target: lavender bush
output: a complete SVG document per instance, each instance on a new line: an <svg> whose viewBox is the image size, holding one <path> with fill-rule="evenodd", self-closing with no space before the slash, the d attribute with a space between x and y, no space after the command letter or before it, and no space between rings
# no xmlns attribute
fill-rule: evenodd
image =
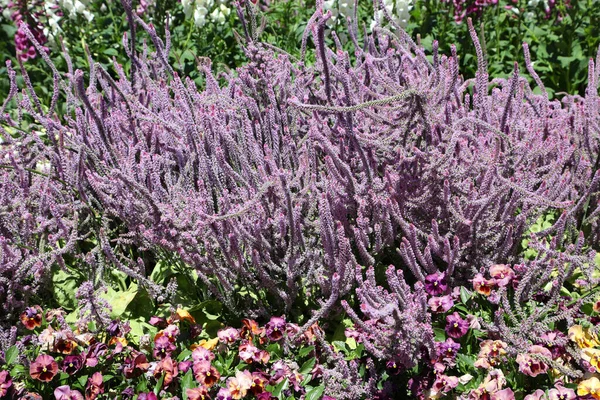
<svg viewBox="0 0 600 400"><path fill-rule="evenodd" d="M346 300L345 308L360 326L369 350L379 358L398 357L402 366L411 367L421 355L436 356L424 294L433 276L443 280L442 296L498 264L520 265L525 278L517 289L519 302L532 300L542 282L562 286L576 271L594 285L593 243L598 243L600 128L598 90L600 55L589 63L589 86L585 97L571 96L551 102L524 46L526 66L543 94L535 94L515 66L511 79L490 79L477 34L470 23L470 33L477 49L478 69L476 79L463 81L458 72L458 54L441 55L435 42L430 56L413 41L376 0L384 18L371 36L360 32L356 23L347 24L354 55L344 51L335 33L331 33L334 47L327 46L325 34L329 14L320 2L304 33L301 60L259 41L255 12L244 18L252 2L237 6L244 28L240 39L249 62L234 72L213 76L209 60L198 58L198 67L206 75L202 89L168 65L169 35L163 40L124 2L130 20L150 35L154 50L125 36L123 45L134 66L128 75L116 62L110 72L91 60L89 73L72 68L62 76L46 58L55 75L53 103L42 106L23 70L25 88L20 92L10 63L11 90L1 111L2 127L0 295L7 324L22 310L24 298L43 282L52 267L84 270L90 289L98 289L107 270L116 269L141 282L156 298L170 294L147 278L158 259L196 272L199 286L230 310L254 317L293 312L306 328ZM549 228L537 233L530 242L537 254L534 260L524 258L521 240L531 224L552 212L560 216ZM550 318L528 328L499 326L517 349L541 331ZM59 119L52 110L63 93L70 113ZM310 39L318 55L314 65L303 59ZM387 280L377 281L377 272L391 264ZM81 294L88 310L94 310L93 299ZM397 338L411 341L409 347L397 349ZM361 267L374 267L363 283ZM556 305L560 291L552 289L548 295ZM525 317L519 310L510 316L513 322ZM23 26L28 39L35 43L35 36ZM153 255L146 262L139 252Z"/></svg>

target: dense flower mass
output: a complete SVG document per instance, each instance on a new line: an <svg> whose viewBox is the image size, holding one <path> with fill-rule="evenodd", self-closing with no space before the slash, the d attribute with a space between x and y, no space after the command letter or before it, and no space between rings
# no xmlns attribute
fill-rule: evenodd
<svg viewBox="0 0 600 400"><path fill-rule="evenodd" d="M444 55L435 41L430 54L405 33L386 2L378 2L372 34L350 19L345 44L330 28L333 14L321 0L303 35L299 59L260 41L255 1L235 4L242 26L237 36L249 62L237 70L214 74L209 60L198 58L202 87L171 65L168 30L164 42L129 1L122 1L131 30L123 41L131 65L106 67L88 54L89 72L78 70L67 60L68 74L59 73L33 29L21 24L22 34L46 61L55 78L51 105L42 105L23 68L20 79L9 61L6 70L12 88L0 111L0 308L0 393L10 396L100 399L110 397L217 399L270 398L384 399L404 397L427 398L500 399L583 396L599 397L600 347L597 310L599 274L594 249L600 238L600 102L597 89L600 59L589 61L589 88L585 95L551 100L530 59L528 46L524 44L525 66L538 88L534 92L516 65L508 79L489 79L484 48L471 21L467 20L478 62L476 79L462 80L456 50ZM229 16L228 2L182 1L185 15L201 27L208 18L220 23ZM30 302L51 297L67 310L44 310ZM69 112L59 117L55 111L60 100ZM134 41L141 33L150 39L141 47ZM396 11L410 6L396 2Z"/></svg>

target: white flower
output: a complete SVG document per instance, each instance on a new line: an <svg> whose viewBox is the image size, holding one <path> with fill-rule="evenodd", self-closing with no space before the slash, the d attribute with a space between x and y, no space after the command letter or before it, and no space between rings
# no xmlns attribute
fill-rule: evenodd
<svg viewBox="0 0 600 400"><path fill-rule="evenodd" d="M207 8L201 7L197 7L194 11L194 22L197 27L201 27L205 25L206 21L206 16L208 12Z"/></svg>

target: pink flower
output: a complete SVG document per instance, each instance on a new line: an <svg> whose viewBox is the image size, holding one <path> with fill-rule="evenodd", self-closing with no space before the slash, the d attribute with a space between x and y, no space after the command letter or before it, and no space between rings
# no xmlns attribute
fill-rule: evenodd
<svg viewBox="0 0 600 400"><path fill-rule="evenodd" d="M450 315L446 316L446 326L445 330L448 335L449 336L456 339L461 337L465 335L469 328L469 323L465 320L461 318L457 312L455 312Z"/></svg>
<svg viewBox="0 0 600 400"><path fill-rule="evenodd" d="M524 353L518 354L516 360L519 365L519 370L523 373L530 376L534 377L540 374L547 372L548 367L543 361L531 355L537 355L552 359L552 355L550 351L544 347L537 345L533 345L529 348L528 353L522 354Z"/></svg>
<svg viewBox="0 0 600 400"><path fill-rule="evenodd" d="M526 396L525 396L524 400L545 400L545 391L538 389L533 393Z"/></svg>
<svg viewBox="0 0 600 400"><path fill-rule="evenodd" d="M476 292L481 294L485 296L490 296L492 290L496 285L496 281L493 279L488 280L484 278L482 274L478 273L474 278L472 282L473 282L473 287Z"/></svg>
<svg viewBox="0 0 600 400"><path fill-rule="evenodd" d="M228 328L226 329L218 330L217 335L220 341L224 343L231 344L235 342L239 339L239 332L237 329L233 328Z"/></svg>
<svg viewBox="0 0 600 400"><path fill-rule="evenodd" d="M449 311L453 307L454 303L453 298L449 295L438 297L433 297L428 300L428 305L432 312L437 313L441 313Z"/></svg>
<svg viewBox="0 0 600 400"><path fill-rule="evenodd" d="M39 355L36 359L30 366L30 374L33 379L39 380L43 382L50 382L58 372L58 365L54 358L48 355Z"/></svg>
<svg viewBox="0 0 600 400"><path fill-rule="evenodd" d="M515 397L513 392L511 388L507 388L496 392L492 394L491 399L492 400L515 400Z"/></svg>
<svg viewBox="0 0 600 400"><path fill-rule="evenodd" d="M83 396L80 392L76 390L72 390L68 385L58 386L54 391L54 395L56 400L84 400Z"/></svg>
<svg viewBox="0 0 600 400"><path fill-rule="evenodd" d="M12 381L8 372L9 371L0 371L0 397L7 395L8 391L11 387L12 385Z"/></svg>
<svg viewBox="0 0 600 400"><path fill-rule="evenodd" d="M266 336L272 341L278 341L282 339L284 334L286 331L286 322L284 318L280 317L271 317L270 321L266 324L265 328Z"/></svg>
<svg viewBox="0 0 600 400"><path fill-rule="evenodd" d="M195 363L201 361L209 361L209 362L215 359L215 355L209 350L208 350L203 347L199 346L194 349L192 353L192 358Z"/></svg>
<svg viewBox="0 0 600 400"><path fill-rule="evenodd" d="M442 374L438 374L431 389L430 395L433 397L445 394L449 392L457 386L458 386L458 378L454 376L447 376Z"/></svg>
<svg viewBox="0 0 600 400"><path fill-rule="evenodd" d="M491 266L489 270L490 276L496 280L496 284L500 287L507 286L515 276L514 272L509 266L500 264L496 264Z"/></svg>
<svg viewBox="0 0 600 400"><path fill-rule="evenodd" d="M94 400L100 394L104 393L103 378L102 374L99 372L95 372L92 376L88 381L85 392L85 396L86 400Z"/></svg>
<svg viewBox="0 0 600 400"><path fill-rule="evenodd" d="M209 388L213 386L220 378L220 373L211 365L209 361L201 361L193 364L193 371L195 379L200 383L205 386Z"/></svg>
<svg viewBox="0 0 600 400"><path fill-rule="evenodd" d="M577 396L576 395L574 390L573 389L565 388L561 385L555 385L555 388L549 390L549 400L575 400Z"/></svg>

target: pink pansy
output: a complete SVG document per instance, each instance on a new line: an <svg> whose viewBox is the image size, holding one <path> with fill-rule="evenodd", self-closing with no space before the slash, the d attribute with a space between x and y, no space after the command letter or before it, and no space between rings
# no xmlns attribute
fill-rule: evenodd
<svg viewBox="0 0 600 400"><path fill-rule="evenodd" d="M572 389L563 387L562 385L556 384L554 389L550 389L548 398L551 400L575 400L577 397L575 391Z"/></svg>
<svg viewBox="0 0 600 400"><path fill-rule="evenodd" d="M548 365L538 358L533 355L538 355L552 360L552 355L550 351L546 348L538 345L534 345L529 347L528 353L524 353L518 354L516 360L519 365L519 371L527 375L534 377L542 373L546 373L548 369Z"/></svg>
<svg viewBox="0 0 600 400"><path fill-rule="evenodd" d="M545 391L541 390L542 389L537 389L535 392L526 396L525 396L524 400L545 400L546 398Z"/></svg>
<svg viewBox="0 0 600 400"><path fill-rule="evenodd" d="M515 275L514 271L507 265L498 264L496 265L492 265L489 270L491 277L495 279L496 283L499 287L503 287L508 285L514 277Z"/></svg>

